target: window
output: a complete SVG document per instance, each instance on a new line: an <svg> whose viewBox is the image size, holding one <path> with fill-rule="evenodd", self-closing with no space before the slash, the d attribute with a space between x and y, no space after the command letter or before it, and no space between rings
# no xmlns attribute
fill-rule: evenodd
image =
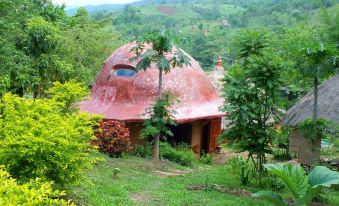
<svg viewBox="0 0 339 206"><path fill-rule="evenodd" d="M128 77L135 77L136 75L136 71L131 69L125 68L117 68L113 70L112 69L113 76Z"/></svg>

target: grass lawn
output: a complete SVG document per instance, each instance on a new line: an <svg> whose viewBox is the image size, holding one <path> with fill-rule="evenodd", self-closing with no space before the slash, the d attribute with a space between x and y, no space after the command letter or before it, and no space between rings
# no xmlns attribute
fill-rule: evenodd
<svg viewBox="0 0 339 206"><path fill-rule="evenodd" d="M212 190L188 190L187 186L194 184L216 184L224 186L228 188L243 188L253 192L260 190L252 187L245 187L241 186L236 175L229 172L229 166L216 164L210 165L200 165L193 169L184 167L178 165L167 161L163 162L130 156L118 159L105 156L100 154L99 157L103 158L104 160L96 164L93 170L88 172L86 176L86 180L79 185L74 187L68 191L69 197L74 200L77 205L96 205L100 206L109 205L172 205L199 205L222 206L243 205L259 206L271 205L263 201L244 196L233 195ZM339 205L339 193L331 189L326 192L325 199L335 205ZM121 172L114 176L114 168L119 168ZM171 176L174 174L180 174L180 176Z"/></svg>

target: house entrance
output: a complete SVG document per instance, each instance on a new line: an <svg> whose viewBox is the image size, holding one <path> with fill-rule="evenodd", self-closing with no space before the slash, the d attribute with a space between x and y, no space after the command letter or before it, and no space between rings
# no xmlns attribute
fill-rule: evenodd
<svg viewBox="0 0 339 206"><path fill-rule="evenodd" d="M209 146L210 141L211 127L211 122L207 123L204 127L203 125L201 136L201 148L200 146L201 150L200 153L203 154L209 153L210 152L209 150L210 144Z"/></svg>
<svg viewBox="0 0 339 206"><path fill-rule="evenodd" d="M174 146L179 144L184 143L188 145L191 145L192 131L192 125L188 123L183 123L185 124L180 124L176 126L170 126L170 129L173 134L173 137L168 137L168 142L172 145Z"/></svg>

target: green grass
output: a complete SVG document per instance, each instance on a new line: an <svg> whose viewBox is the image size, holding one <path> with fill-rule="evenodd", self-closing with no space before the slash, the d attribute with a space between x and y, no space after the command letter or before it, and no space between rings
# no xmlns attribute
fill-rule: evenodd
<svg viewBox="0 0 339 206"><path fill-rule="evenodd" d="M159 5L153 4L150 4L140 7L140 10L142 14L147 15L160 15L172 17L176 20L180 20L195 19L199 17L200 15L191 10L189 7L183 7L179 5L171 4L165 4ZM168 7L176 10L176 12L172 14L169 14L163 13L158 10L158 6L163 7Z"/></svg>
<svg viewBox="0 0 339 206"><path fill-rule="evenodd" d="M231 188L243 188L253 192L260 190L254 187L247 187L241 186L237 176L231 173L228 165L200 165L195 168L187 168L167 161L162 162L130 156L118 159L108 157L103 155L98 155L105 160L96 164L93 170L88 172L86 176L86 180L79 185L73 188L68 191L69 197L78 205L98 205L102 206L107 205L169 205L173 206L180 205L208 205L212 206L225 205L229 206L244 205L259 206L271 205L266 202L242 196L237 196L212 190L213 191L200 190L190 191L186 187L192 184L209 184L216 184ZM339 205L339 194L332 189L323 194L323 199L330 202L334 205ZM161 177L154 172L157 171L171 172L180 171L187 172L181 176L169 177ZM115 177L113 174L113 168L118 168L122 171Z"/></svg>
<svg viewBox="0 0 339 206"><path fill-rule="evenodd" d="M222 17L227 17L228 15L237 13L241 11L244 11L245 9L239 6L234 5L230 4L221 4L217 5L214 3L203 2L201 3L194 3L193 5L194 7L198 7L208 9L213 9L214 7L218 7L217 8L220 13Z"/></svg>

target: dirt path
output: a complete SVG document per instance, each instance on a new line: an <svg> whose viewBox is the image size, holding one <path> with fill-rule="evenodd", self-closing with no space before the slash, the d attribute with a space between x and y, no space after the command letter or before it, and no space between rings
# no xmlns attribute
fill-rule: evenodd
<svg viewBox="0 0 339 206"><path fill-rule="evenodd" d="M235 152L230 149L226 148L221 148L220 153L215 155L214 159L214 163L219 164L223 164L229 161L230 160L235 158L239 156L244 158L246 159L248 155L248 153L246 152L239 153Z"/></svg>

